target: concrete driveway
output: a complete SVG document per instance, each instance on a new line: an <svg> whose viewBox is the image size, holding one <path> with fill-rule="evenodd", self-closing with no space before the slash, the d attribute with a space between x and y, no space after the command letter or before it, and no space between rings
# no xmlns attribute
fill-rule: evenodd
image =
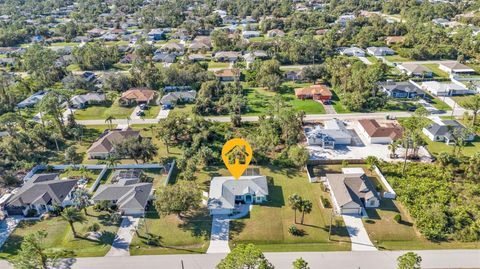
<svg viewBox="0 0 480 269"><path fill-rule="evenodd" d="M123 218L121 224L118 230L110 251L105 256L130 256L129 250L129 246L133 238L133 236L138 225L139 219L138 217L127 216Z"/></svg>
<svg viewBox="0 0 480 269"><path fill-rule="evenodd" d="M212 222L211 236L210 243L207 253L230 253L229 242L229 217L226 215L213 215Z"/></svg>
<svg viewBox="0 0 480 269"><path fill-rule="evenodd" d="M368 234L364 226L362 221L361 216L355 215L342 215L348 232L351 240L352 247L352 251L375 251L377 250L369 238Z"/></svg>

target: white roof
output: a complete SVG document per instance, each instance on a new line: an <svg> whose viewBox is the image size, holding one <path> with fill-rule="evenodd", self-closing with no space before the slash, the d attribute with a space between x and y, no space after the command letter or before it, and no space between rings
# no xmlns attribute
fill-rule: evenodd
<svg viewBox="0 0 480 269"><path fill-rule="evenodd" d="M364 168L357 167L353 167L351 168L342 168L342 173L345 174L363 174L365 173L363 169Z"/></svg>

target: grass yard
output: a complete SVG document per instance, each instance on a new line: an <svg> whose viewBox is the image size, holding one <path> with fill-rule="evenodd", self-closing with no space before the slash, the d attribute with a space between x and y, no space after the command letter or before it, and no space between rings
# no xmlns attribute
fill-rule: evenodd
<svg viewBox="0 0 480 269"><path fill-rule="evenodd" d="M328 241L328 233L330 220L331 210L322 208L319 197L322 196L321 184L312 184L308 183L305 172L301 172L297 170L283 169L279 171L277 167L269 166L260 169L262 175L266 175L269 179L269 201L262 205L254 205L248 217L238 220L232 221L231 230L231 245L242 243L253 243L264 251L319 251L350 250L350 244L349 237L342 223L339 228L333 228L332 237L332 241ZM305 216L305 220L304 225L300 224L296 224L297 228L304 230L305 235L298 237L292 235L288 232L288 228L294 224L294 211L289 208L287 202L288 197L295 192L304 198L313 202L313 209L311 214ZM301 216L297 216L299 222Z"/></svg>
<svg viewBox="0 0 480 269"><path fill-rule="evenodd" d="M185 113L190 116L194 115L193 114L193 108L194 104L177 104L169 114L176 113Z"/></svg>
<svg viewBox="0 0 480 269"><path fill-rule="evenodd" d="M325 194L322 190L321 185L308 183L306 172L295 169L286 169L273 166L260 167L260 174L267 176L269 183L269 201L261 205L254 205L249 215L244 218L232 221L230 227L231 246L241 243L253 243L263 251L321 251L350 250L350 241L346 230L343 226L343 222L339 220L335 221L339 226L333 228L332 241L328 241L328 235L331 211L322 207L319 197ZM297 228L304 230L305 236L296 237L289 234L288 229L294 222L294 211L290 209L287 203L288 196L295 193L313 202L313 209L311 214L305 216L304 224L296 224ZM201 171L197 176L197 181L201 183L204 189L208 189L211 176L229 175L225 168L209 167L209 169ZM297 219L300 223L300 215L297 211Z"/></svg>
<svg viewBox="0 0 480 269"><path fill-rule="evenodd" d="M443 101L438 97L436 97L430 96L432 101L433 101L432 105L437 109L447 111L451 110L452 108Z"/></svg>
<svg viewBox="0 0 480 269"><path fill-rule="evenodd" d="M337 113L341 114L344 113L352 113L350 110L342 105L339 97L334 90L331 89L331 91L333 95L331 100L332 104L332 105Z"/></svg>
<svg viewBox="0 0 480 269"><path fill-rule="evenodd" d="M81 224L77 223L74 224L78 234L83 237L75 239L67 222L58 217L54 217L47 220L39 221L25 221L20 223L11 235L3 247L0 253L0 258L11 258L16 255L20 247L23 237L31 233L39 231L44 231L48 233L44 243L47 248L65 249L72 252L71 256L78 257L97 257L104 256L109 250L114 239L119 226L119 223L110 223L107 219L107 215L103 212L96 212L89 208L86 222ZM100 231L103 232L102 236L96 241L85 237L88 231L87 228L94 223L98 223L101 227Z"/></svg>
<svg viewBox="0 0 480 269"><path fill-rule="evenodd" d="M371 240L380 250L402 250L433 249L468 249L480 247L478 242L465 243L459 242L432 242L422 237L416 230L412 219L399 202L395 200L383 199L381 205L378 209L366 209L370 218L364 220L364 224ZM395 214L400 214L402 220L398 224L394 219Z"/></svg>
<svg viewBox="0 0 480 269"><path fill-rule="evenodd" d="M211 61L209 62L208 63L208 69L212 69L227 68L230 66L230 63L226 62L219 62Z"/></svg>
<svg viewBox="0 0 480 269"><path fill-rule="evenodd" d="M244 90L247 98L247 103L248 109L246 115L260 115L265 114L270 111L272 107L271 103L272 97L276 95L276 93L267 91L261 88L251 88ZM293 89L286 93L281 94L287 104L291 105L297 112L303 110L307 114L324 114L325 110L322 104L312 100L301 100L297 99L293 93Z"/></svg>
<svg viewBox="0 0 480 269"><path fill-rule="evenodd" d="M161 109L161 106L149 106L149 108L148 110L144 110L145 114L145 118L156 118L158 115Z"/></svg>
<svg viewBox="0 0 480 269"><path fill-rule="evenodd" d="M409 62L414 60L407 58L406 58L399 55L391 55L389 56L384 56L384 58L391 62Z"/></svg>
<svg viewBox="0 0 480 269"><path fill-rule="evenodd" d="M74 72L75 71L82 71L82 70L78 64L71 64L67 66L66 69L68 71Z"/></svg>
<svg viewBox="0 0 480 269"><path fill-rule="evenodd" d="M148 182L153 182L153 189L156 189L161 186L164 186L165 184L167 174L166 173L163 169L142 169L144 175L148 178ZM115 174L115 170L123 170L121 169L109 169L109 170L104 176L101 180L101 184L112 184L112 180Z"/></svg>
<svg viewBox="0 0 480 269"><path fill-rule="evenodd" d="M443 71L440 69L438 64L424 64L422 65L430 69L433 73L433 77L436 78L440 78L447 79L449 78L449 74L447 72Z"/></svg>
<svg viewBox="0 0 480 269"><path fill-rule="evenodd" d="M79 109L75 111L75 118L78 120L106 119L108 116L112 116L118 119L125 119L131 115L135 107L126 107L120 106L117 99L113 104L109 105L101 106L91 106L84 109Z"/></svg>
<svg viewBox="0 0 480 269"><path fill-rule="evenodd" d="M84 175L80 170L65 170L58 176L61 178L65 178L63 177L70 178L80 178L84 177L84 178L88 179L88 183L86 185L87 188L90 188L93 184L96 178L97 178L101 171L100 169L88 169Z"/></svg>
<svg viewBox="0 0 480 269"><path fill-rule="evenodd" d="M152 206L150 211L147 213L146 218L140 221L140 226L132 241L130 248L131 255L147 255L170 254L180 254L205 253L209 244L211 225L212 220L207 209L203 208L189 214L181 219L175 215L159 216ZM160 246L149 245L147 239L148 234L151 234L160 236Z"/></svg>
<svg viewBox="0 0 480 269"><path fill-rule="evenodd" d="M427 144L426 147L431 154L436 155L437 155L442 152L447 152L452 153L454 147L443 142L437 142L431 141L428 137L424 136L423 137L424 139ZM474 155L475 153L480 152L480 137L476 136L474 141L472 142L468 142L462 150L462 154L468 156Z"/></svg>
<svg viewBox="0 0 480 269"><path fill-rule="evenodd" d="M472 99L474 95L465 95L463 96L453 96L449 98L452 98L458 105L462 106L462 104Z"/></svg>

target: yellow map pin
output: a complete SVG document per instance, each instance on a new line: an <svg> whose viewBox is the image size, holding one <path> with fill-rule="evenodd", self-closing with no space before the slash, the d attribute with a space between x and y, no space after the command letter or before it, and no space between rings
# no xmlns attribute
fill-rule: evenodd
<svg viewBox="0 0 480 269"><path fill-rule="evenodd" d="M249 164L252 158L253 153L251 148L249 144L246 140L239 138L235 138L230 140L225 143L222 149L222 158L227 168L232 175L235 179L239 179L248 167Z"/></svg>

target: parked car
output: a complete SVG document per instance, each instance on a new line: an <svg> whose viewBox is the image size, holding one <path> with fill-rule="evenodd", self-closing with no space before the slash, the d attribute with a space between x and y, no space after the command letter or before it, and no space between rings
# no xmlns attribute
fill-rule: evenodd
<svg viewBox="0 0 480 269"><path fill-rule="evenodd" d="M162 109L167 110L168 109L172 109L172 105L170 104L166 104L162 106Z"/></svg>
<svg viewBox="0 0 480 269"><path fill-rule="evenodd" d="M144 116L145 115L144 111L140 110L136 112L136 115L139 116Z"/></svg>
<svg viewBox="0 0 480 269"><path fill-rule="evenodd" d="M148 110L149 108L150 107L146 104L140 104L139 106L141 110Z"/></svg>

